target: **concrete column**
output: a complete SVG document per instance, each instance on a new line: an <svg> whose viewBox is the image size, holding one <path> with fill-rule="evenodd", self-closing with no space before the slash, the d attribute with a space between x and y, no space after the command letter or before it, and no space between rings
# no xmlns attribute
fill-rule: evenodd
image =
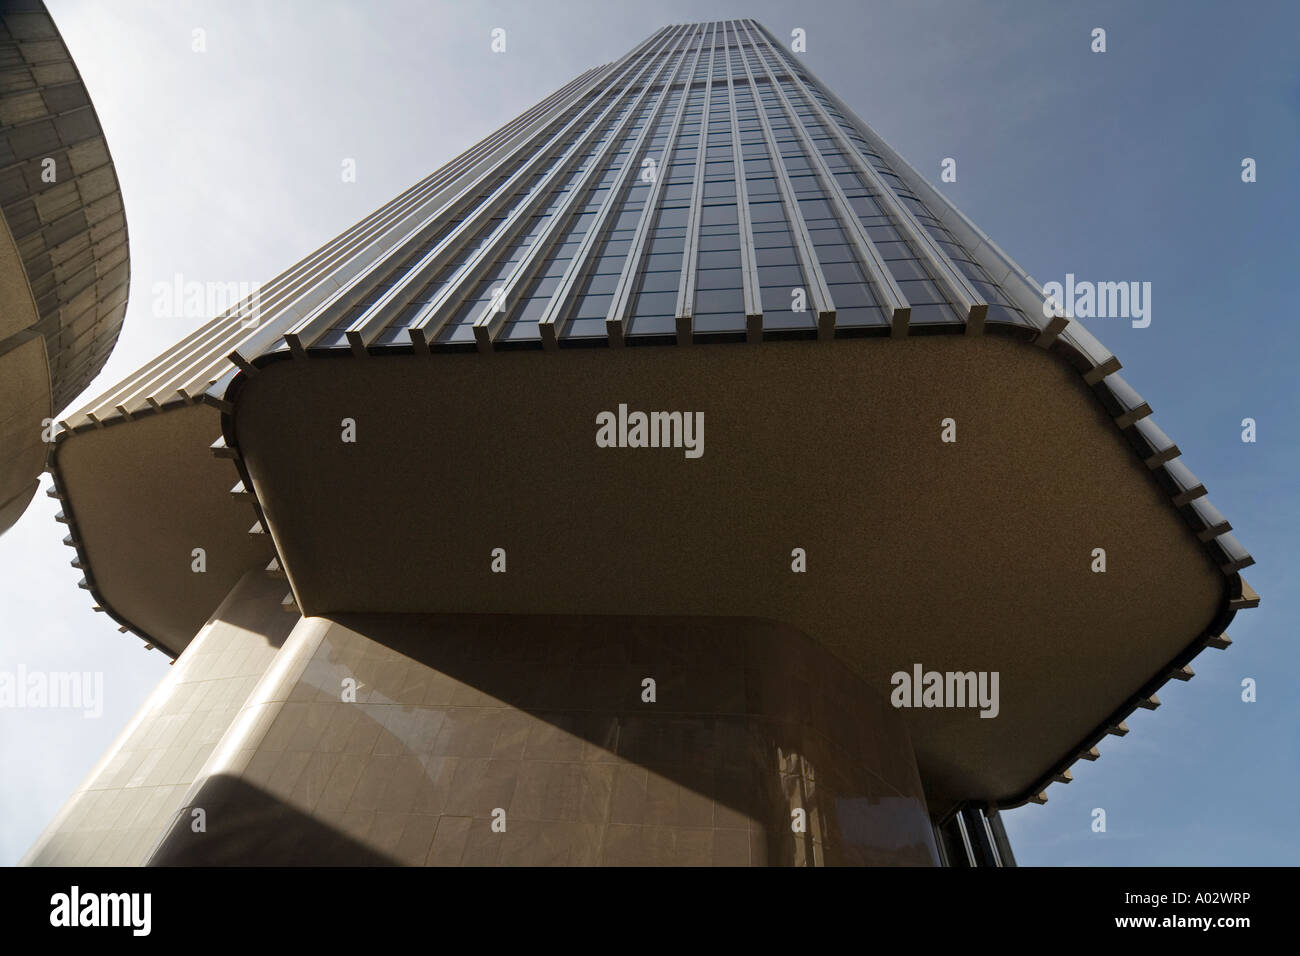
<svg viewBox="0 0 1300 956"><path fill-rule="evenodd" d="M155 690L21 861L21 865L94 866L132 866L146 863L209 757L265 671L274 661L297 617L279 609L285 584L252 571L237 584Z"/></svg>
<svg viewBox="0 0 1300 956"><path fill-rule="evenodd" d="M792 629L756 620L444 615L368 615L302 619L196 780L151 862L163 864L704 865L935 864L937 855L910 743L895 713L817 644Z"/></svg>

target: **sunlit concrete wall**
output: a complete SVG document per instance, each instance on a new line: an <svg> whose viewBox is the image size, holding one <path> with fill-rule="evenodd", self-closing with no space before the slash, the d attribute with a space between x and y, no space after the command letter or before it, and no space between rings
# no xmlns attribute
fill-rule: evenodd
<svg viewBox="0 0 1300 956"><path fill-rule="evenodd" d="M75 864L738 865L934 864L938 860L911 746L896 714L815 643L793 629L751 619L378 615L304 619L279 610L280 586L249 576L176 663L177 667L24 861Z"/></svg>
<svg viewBox="0 0 1300 956"><path fill-rule="evenodd" d="M931 864L937 860L914 759L896 715L815 644L790 629L752 620L373 615L301 622L241 715L238 734L228 734L151 862L208 864L398 863L411 865L828 864ZM203 811L205 828L195 828L195 808Z"/></svg>
<svg viewBox="0 0 1300 956"><path fill-rule="evenodd" d="M93 866L144 865L214 749L277 654L297 618L278 609L282 586L259 573L251 573L236 586L168 674L21 861L26 865Z"/></svg>

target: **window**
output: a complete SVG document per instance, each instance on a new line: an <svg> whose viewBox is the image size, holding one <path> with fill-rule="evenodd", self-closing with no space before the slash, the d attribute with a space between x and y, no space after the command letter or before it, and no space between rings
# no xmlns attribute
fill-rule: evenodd
<svg viewBox="0 0 1300 956"><path fill-rule="evenodd" d="M706 226L735 225L738 221L735 203L726 205L711 205L703 207L701 223Z"/></svg>
<svg viewBox="0 0 1300 956"><path fill-rule="evenodd" d="M743 295L739 288L731 290L697 290L695 312L700 313L730 313L743 314Z"/></svg>
<svg viewBox="0 0 1300 956"><path fill-rule="evenodd" d="M643 274L640 287L642 292L675 292L680 282L680 273L676 270L671 271L651 272Z"/></svg>
<svg viewBox="0 0 1300 956"><path fill-rule="evenodd" d="M698 248L700 252L717 252L739 249L739 239L734 231L730 231L725 235L701 235Z"/></svg>
<svg viewBox="0 0 1300 956"><path fill-rule="evenodd" d="M833 301L837 307L851 307L874 306L876 302L865 283L849 283L832 285L828 287Z"/></svg>
<svg viewBox="0 0 1300 956"><path fill-rule="evenodd" d="M905 260L891 260L888 264L889 270L896 281L917 280L924 280L930 278L918 261L913 259Z"/></svg>
<svg viewBox="0 0 1300 956"><path fill-rule="evenodd" d="M822 269L825 279L828 284L865 281L865 277L858 265L852 262L845 262L841 263L827 263L822 265Z"/></svg>
<svg viewBox="0 0 1300 956"><path fill-rule="evenodd" d="M649 316L653 315L668 316L674 316L676 308L677 293L675 288L671 291L643 292L637 296L632 313L637 316Z"/></svg>
<svg viewBox="0 0 1300 956"><path fill-rule="evenodd" d="M781 266L766 266L759 271L759 282L765 289L769 286L786 288L803 286L804 282L801 270L796 265L783 265Z"/></svg>
<svg viewBox="0 0 1300 956"><path fill-rule="evenodd" d="M687 214L688 210L684 207L666 207L660 211L659 225L664 226L685 226L687 221Z"/></svg>
<svg viewBox="0 0 1300 956"><path fill-rule="evenodd" d="M900 290L909 303L920 304L936 304L946 302L945 298L933 282L922 280L918 281L903 281L898 283Z"/></svg>
<svg viewBox="0 0 1300 956"><path fill-rule="evenodd" d="M742 284L740 268L703 269L697 272L696 281L697 288L703 290L740 289Z"/></svg>
<svg viewBox="0 0 1300 956"><path fill-rule="evenodd" d="M619 278L619 273L595 274L588 279L583 292L591 294L608 294L613 293Z"/></svg>

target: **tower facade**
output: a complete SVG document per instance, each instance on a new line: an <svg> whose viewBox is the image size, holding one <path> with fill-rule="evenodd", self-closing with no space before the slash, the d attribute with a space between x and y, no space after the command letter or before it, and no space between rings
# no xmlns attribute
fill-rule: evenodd
<svg viewBox="0 0 1300 956"><path fill-rule="evenodd" d="M1225 647L1231 616L1259 601L1239 573L1252 562L1109 351L1076 320L1045 307L1041 288L752 19L666 26L616 62L587 71L61 423L51 466L87 588L105 614L175 660L175 668L27 856L28 863L789 864L1006 865L1014 862L997 811L1035 800L1098 747L1206 646ZM1097 573L1101 546L1123 573Z"/></svg>

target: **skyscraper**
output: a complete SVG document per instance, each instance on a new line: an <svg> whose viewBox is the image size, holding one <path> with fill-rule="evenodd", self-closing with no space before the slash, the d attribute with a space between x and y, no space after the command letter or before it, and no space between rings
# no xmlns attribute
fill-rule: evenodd
<svg viewBox="0 0 1300 956"><path fill-rule="evenodd" d="M175 668L27 856L30 863L1010 864L1013 859L996 811L1035 800L1114 734L1204 647L1224 647L1234 612L1259 601L1239 573L1252 562L1109 352L1074 318L1052 313L1037 285L755 22L735 20L665 27L617 62L586 72L67 419L51 464L87 589L120 626L176 658Z"/></svg>

